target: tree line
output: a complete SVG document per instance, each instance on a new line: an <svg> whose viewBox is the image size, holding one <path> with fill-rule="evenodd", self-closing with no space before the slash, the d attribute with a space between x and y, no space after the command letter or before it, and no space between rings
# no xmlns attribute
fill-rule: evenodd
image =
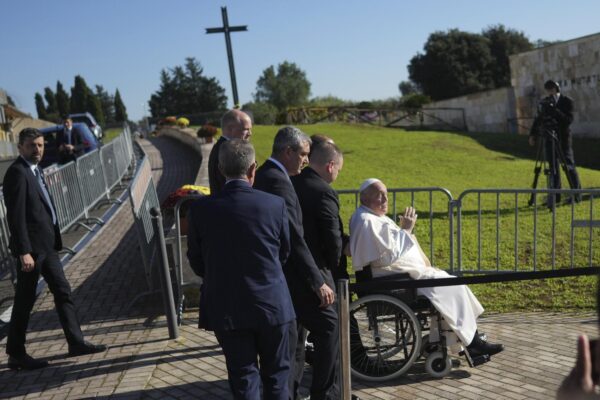
<svg viewBox="0 0 600 400"><path fill-rule="evenodd" d="M177 116L220 111L226 108L227 97L224 89L214 77L207 77L203 75L203 69L200 64L195 58L188 57L184 65L162 70L160 76L160 87L151 97L148 103L152 117L157 118L163 118L167 116ZM287 107L303 104L307 102L310 94L310 84L305 73L295 64L286 61L278 65L277 69L273 66L266 68L258 79L253 102L244 104L241 108L253 111L256 123L273 123L279 114L285 111Z"/></svg>
<svg viewBox="0 0 600 400"><path fill-rule="evenodd" d="M417 53L408 64L409 80L401 82L398 86L401 96L397 98L356 103L345 101L334 96L327 96L310 99L311 84L303 70L293 62L285 61L276 66L268 66L258 78L252 101L240 106L244 109L252 111L256 123L269 124L283 121L287 107L302 106L347 106L391 108L404 107L417 108L431 101L440 100L491 89L510 86L509 56L553 43L539 40L533 44L523 32L507 28L502 25L493 25L478 33L473 33L452 29L444 32L440 31L431 34L425 44L422 52ZM161 70L159 90L152 94L149 104L152 117L161 118L171 115L190 115L222 110L226 108L227 97L224 89L214 77L206 77L200 63L194 58L187 58L184 65Z"/></svg>
<svg viewBox="0 0 600 400"><path fill-rule="evenodd" d="M35 104L38 118L57 123L61 122L64 116L71 114L88 112L92 114L98 123L102 126L109 124L126 122L128 118L126 108L122 100L119 90L117 88L114 95L109 94L102 85L95 85L95 92L90 88L83 77L77 75L74 79L74 86L70 88L70 95L65 89L62 83L57 81L55 92L49 87L44 87L43 96L38 92L35 93Z"/></svg>
<svg viewBox="0 0 600 400"><path fill-rule="evenodd" d="M399 83L400 92L405 96L414 93L420 93L429 97L433 100L440 100L492 89L510 86L510 68L509 57L514 54L528 51L554 43L542 40L531 42L523 32L508 28L500 24L488 27L480 33L473 33L452 29L444 32L438 31L430 34L421 52L417 53L408 64L409 80Z"/></svg>

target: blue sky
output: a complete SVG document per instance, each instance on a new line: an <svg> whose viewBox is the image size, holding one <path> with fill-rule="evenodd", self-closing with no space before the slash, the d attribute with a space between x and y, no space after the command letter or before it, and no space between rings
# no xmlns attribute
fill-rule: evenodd
<svg viewBox="0 0 600 400"><path fill-rule="evenodd" d="M186 57L194 57L200 61L206 75L216 77L226 90L229 106L233 103L223 35L205 35L205 28L221 26L220 6L227 6L231 25L248 25L248 32L234 33L232 39L240 102L251 102L257 79L265 68L286 60L297 63L306 73L312 84L312 96L334 95L348 100L368 100L399 96L398 83L408 77L406 66L411 58L420 51L431 32L453 28L475 32L498 23L522 31L532 40L566 40L599 32L600 1L594 0L571 1L489 1L479 0L377 1L339 0L281 1L135 0L2 0L0 4L2 19L2 38L0 64L0 86L10 94L20 108L35 115L34 94L49 86L54 89L58 79L69 90L76 74L82 75L90 87L101 83L110 93L119 88L131 119L138 119L148 112L147 101L158 88L160 70L183 64Z"/></svg>

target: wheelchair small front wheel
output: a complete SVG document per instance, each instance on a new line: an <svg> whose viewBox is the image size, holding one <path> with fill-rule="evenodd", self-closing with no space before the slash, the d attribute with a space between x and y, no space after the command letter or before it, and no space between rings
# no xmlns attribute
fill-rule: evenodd
<svg viewBox="0 0 600 400"><path fill-rule="evenodd" d="M447 376L450 372L452 368L452 361L449 356L445 356L441 351L437 351L430 354L427 358L425 362L425 368L427 373L431 376L437 378L441 378Z"/></svg>

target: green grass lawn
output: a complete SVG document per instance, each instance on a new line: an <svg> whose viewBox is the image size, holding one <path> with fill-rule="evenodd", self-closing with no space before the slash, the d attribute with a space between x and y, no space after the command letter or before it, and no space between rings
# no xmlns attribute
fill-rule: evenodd
<svg viewBox="0 0 600 400"><path fill-rule="evenodd" d="M365 178L378 177L390 188L439 186L449 190L455 199L465 190L476 188L529 188L532 184L535 151L527 145L527 137L511 134L483 134L412 131L383 128L367 125L334 124L300 125L307 134L321 133L332 137L344 152L344 167L334 185L335 189L356 189ZM518 218L515 222L515 197L510 195L477 197L473 195L464 198L462 265L470 270L480 268L484 270L495 269L497 259L500 270L514 270L516 261L518 270L531 270L533 263L532 243L534 208L527 205L528 196L520 196L517 200ZM595 307L596 277L581 277L505 284L473 285L473 290L488 310L502 311L522 309L591 309ZM416 231L424 250L429 254L431 242L429 235L430 229L434 232L433 263L445 269L449 264L449 235L447 209L447 198L440 193L433 196L430 210L428 195L399 195L396 199L396 211L401 212L412 200L420 215ZM576 139L574 145L579 174L584 188L600 188L600 160L597 156L600 140ZM551 268L551 214L544 208L537 208L538 239L536 261L538 270ZM556 268L570 265L569 228L571 208L564 205L556 210ZM273 139L278 126L254 126L252 141L256 148L259 165L269 156ZM575 230L574 265L583 266L589 262L589 230ZM589 218L590 211L595 219L600 219L600 207L595 203L591 211L588 199L572 209L576 219ZM341 212L346 228L355 203L354 196L341 195ZM592 233L592 263L600 266L599 236L596 228ZM496 258L496 223L500 229L498 254ZM518 233L518 252L514 253L515 229ZM479 217L476 211L478 201L481 201L483 211ZM481 236L481 254L478 253L478 230Z"/></svg>
<svg viewBox="0 0 600 400"><path fill-rule="evenodd" d="M120 127L118 128L114 128L108 129L104 131L103 143L106 144L108 143L118 136L123 130L124 129Z"/></svg>

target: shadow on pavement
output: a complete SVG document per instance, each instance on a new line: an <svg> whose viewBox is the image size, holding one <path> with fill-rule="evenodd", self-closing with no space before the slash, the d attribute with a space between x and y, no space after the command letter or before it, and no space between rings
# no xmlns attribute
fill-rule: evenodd
<svg viewBox="0 0 600 400"><path fill-rule="evenodd" d="M4 388L12 397L28 395L64 385L88 377L105 375L111 373L134 370L134 369L156 364L157 362L164 363L186 360L197 360L207 357L213 357L221 354L218 346L210 345L185 348L176 350L172 349L148 353L81 362L76 358L66 358L66 354L45 358L41 358L50 362L50 366L43 370L44 377L42 386L36 386L34 381L31 386L22 384L13 390L5 386ZM28 381L32 378L39 378L40 371L12 371L7 369L7 364L2 364L0 368L7 370L2 374L2 380Z"/></svg>

